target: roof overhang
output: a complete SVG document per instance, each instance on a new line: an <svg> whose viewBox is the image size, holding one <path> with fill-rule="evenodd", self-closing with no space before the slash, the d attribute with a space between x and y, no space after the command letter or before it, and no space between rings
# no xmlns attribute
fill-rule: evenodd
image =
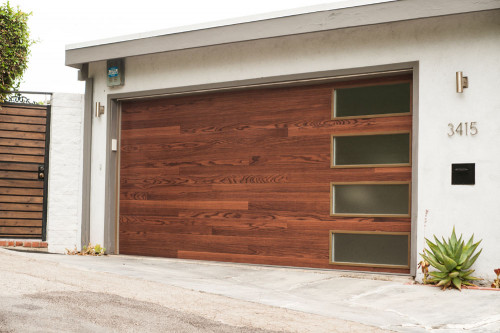
<svg viewBox="0 0 500 333"><path fill-rule="evenodd" d="M231 43L316 32L385 23L472 12L496 9L500 8L500 0L350 0L340 2L266 14L190 26L137 34L75 44L67 45L65 53L65 65L81 69L82 64L109 59L120 58Z"/></svg>

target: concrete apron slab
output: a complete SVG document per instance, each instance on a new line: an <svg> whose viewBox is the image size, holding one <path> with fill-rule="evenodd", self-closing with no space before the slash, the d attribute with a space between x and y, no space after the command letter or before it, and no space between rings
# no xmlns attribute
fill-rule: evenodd
<svg viewBox="0 0 500 333"><path fill-rule="evenodd" d="M413 279L404 276L351 273L325 270L317 270L185 260L116 255L101 257L74 256L32 253L20 253L20 255L56 262L71 267L97 272L105 272L162 283L183 288L226 296L232 298L301 311L333 318L343 319L391 330L409 332L454 332L464 330L474 332L500 332L500 292L492 291L466 290L460 292L453 290L444 292L437 288L409 284Z"/></svg>

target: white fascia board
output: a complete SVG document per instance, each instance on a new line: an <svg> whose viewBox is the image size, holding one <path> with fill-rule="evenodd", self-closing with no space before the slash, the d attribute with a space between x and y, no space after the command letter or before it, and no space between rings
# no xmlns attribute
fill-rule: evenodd
<svg viewBox="0 0 500 333"><path fill-rule="evenodd" d="M347 1L249 17L209 23L191 26L138 34L70 45L66 46L66 66L79 67L84 63L109 59L135 56L193 48L284 36L392 22L479 11L496 9L500 8L500 0L351 0Z"/></svg>

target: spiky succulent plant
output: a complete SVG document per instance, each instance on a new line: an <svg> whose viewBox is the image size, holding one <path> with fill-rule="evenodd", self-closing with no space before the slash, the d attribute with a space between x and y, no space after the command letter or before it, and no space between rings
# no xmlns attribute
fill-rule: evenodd
<svg viewBox="0 0 500 333"><path fill-rule="evenodd" d="M469 281L482 280L470 275L475 271L470 269L481 253L482 249L474 255L474 253L481 241L474 243L473 234L466 244L462 239L462 234L457 241L454 227L453 231L447 243L443 237L441 243L436 236L434 236L435 244L426 238L427 244L431 250L424 249L424 254L421 254L422 258L439 271L433 271L429 274L433 277L427 281L434 283L438 286L442 286L443 290L449 287L454 287L461 290L462 285L474 285Z"/></svg>

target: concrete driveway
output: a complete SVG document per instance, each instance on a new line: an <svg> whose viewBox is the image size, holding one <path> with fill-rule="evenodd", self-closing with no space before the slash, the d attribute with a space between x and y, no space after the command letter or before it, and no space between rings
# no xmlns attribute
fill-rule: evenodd
<svg viewBox="0 0 500 333"><path fill-rule="evenodd" d="M395 331L408 332L455 332L460 331L483 332L500 332L500 292L472 290L444 292L432 287L412 285L409 277L346 273L324 270L314 270L156 258L125 256L88 257L37 253L24 253L0 249L0 282L29 276L42 281L44 285L58 284L71 289L55 288L60 292L79 292L88 295L85 308L106 299L113 304L123 304L109 311L105 307L101 309L102 319L137 307L137 330L143 330L141 323L146 321L149 305L162 313L161 317L170 319L180 330L170 330L177 332L248 332L280 331L285 332L359 332ZM40 306L38 300L28 301L37 293L43 300L43 287L33 290L20 285L17 292L28 298L23 307ZM149 331L165 331L164 321L153 321ZM51 298L62 300L68 295L53 293L55 287L47 287ZM2 321L8 320L4 304L0 305L0 332ZM101 325L104 331L114 326ZM84 313L89 319L93 314ZM189 326L194 321L199 324Z"/></svg>

